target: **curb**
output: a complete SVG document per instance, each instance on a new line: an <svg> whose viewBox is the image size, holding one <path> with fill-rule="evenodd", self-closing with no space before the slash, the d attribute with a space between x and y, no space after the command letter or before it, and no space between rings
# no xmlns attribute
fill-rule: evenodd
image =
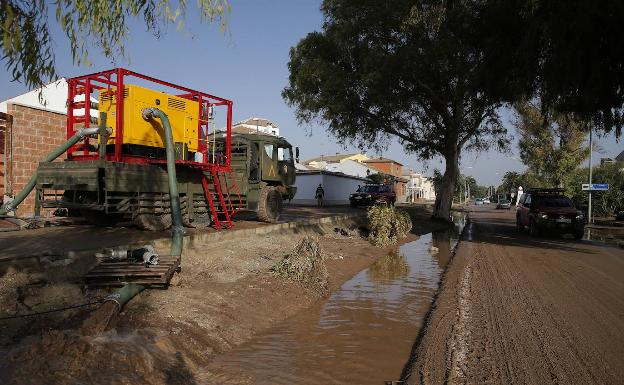
<svg viewBox="0 0 624 385"><path fill-rule="evenodd" d="M214 232L197 233L184 236L184 244L183 253L190 248L198 248L217 241L243 238L254 235L276 233L283 234L307 231L322 232L321 227L334 224L339 224L350 221L357 222L365 218L365 213L352 213L316 218L299 220L291 222L279 223L244 229L233 229ZM171 243L171 238L162 238L126 244L82 250L69 250L63 251L59 254L51 255L47 252L29 256L12 258L0 261L0 272L9 267L25 267L44 262L54 266L72 263L79 259L91 259L96 262L96 253L104 253L112 249L131 249L150 244L158 250L169 250Z"/></svg>

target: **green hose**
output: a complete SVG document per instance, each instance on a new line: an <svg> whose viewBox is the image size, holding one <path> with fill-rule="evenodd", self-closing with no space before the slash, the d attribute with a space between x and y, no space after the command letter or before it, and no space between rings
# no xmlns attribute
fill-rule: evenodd
<svg viewBox="0 0 624 385"><path fill-rule="evenodd" d="M171 256L180 256L182 251L184 230L183 228L179 194L178 191L175 163L175 155L172 129L168 117L164 112L157 108L144 108L142 112L143 117L146 121L150 121L156 118L160 119L164 128L166 148L167 168L170 196L170 202L172 217L172 235Z"/></svg>
<svg viewBox="0 0 624 385"><path fill-rule="evenodd" d="M42 162L51 162L67 151L68 148L74 145L79 141L86 136L97 134L100 129L98 128L84 128L79 130L71 137L48 155ZM23 202L33 189L35 188L37 180L37 171L35 171L30 180L20 192L16 195L15 199L1 207L0 208L0 217L5 216L10 212L15 210L19 204Z"/></svg>

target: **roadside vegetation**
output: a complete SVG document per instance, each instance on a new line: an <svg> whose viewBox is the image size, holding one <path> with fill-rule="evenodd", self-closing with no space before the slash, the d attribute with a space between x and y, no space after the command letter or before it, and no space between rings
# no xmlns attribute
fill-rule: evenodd
<svg viewBox="0 0 624 385"><path fill-rule="evenodd" d="M406 212L387 205L377 205L372 207L368 210L367 215L369 230L368 240L374 245L380 247L395 243L400 239L404 238L412 230L412 221L410 215Z"/></svg>
<svg viewBox="0 0 624 385"><path fill-rule="evenodd" d="M305 287L313 291L322 296L327 295L329 291L328 280L329 275L325 261L326 257L318 240L310 236L306 236L299 241L288 255L274 265L271 270L275 275L293 280L300 283Z"/></svg>

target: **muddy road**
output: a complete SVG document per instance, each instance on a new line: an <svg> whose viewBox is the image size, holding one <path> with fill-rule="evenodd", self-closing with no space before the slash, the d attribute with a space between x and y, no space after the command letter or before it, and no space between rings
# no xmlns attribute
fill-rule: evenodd
<svg viewBox="0 0 624 385"><path fill-rule="evenodd" d="M408 384L457 384L474 383L511 384L624 384L624 250L588 241L576 241L559 237L535 238L517 232L514 225L514 212L500 211L480 207L472 209L470 216L472 223L448 270L423 338L406 370L409 374Z"/></svg>

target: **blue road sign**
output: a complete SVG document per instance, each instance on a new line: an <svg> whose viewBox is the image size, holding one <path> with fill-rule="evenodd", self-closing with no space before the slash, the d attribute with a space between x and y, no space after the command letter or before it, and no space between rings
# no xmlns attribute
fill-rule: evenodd
<svg viewBox="0 0 624 385"><path fill-rule="evenodd" d="M587 191L605 191L609 189L609 184L605 183L596 183L592 184L582 184L582 190Z"/></svg>

